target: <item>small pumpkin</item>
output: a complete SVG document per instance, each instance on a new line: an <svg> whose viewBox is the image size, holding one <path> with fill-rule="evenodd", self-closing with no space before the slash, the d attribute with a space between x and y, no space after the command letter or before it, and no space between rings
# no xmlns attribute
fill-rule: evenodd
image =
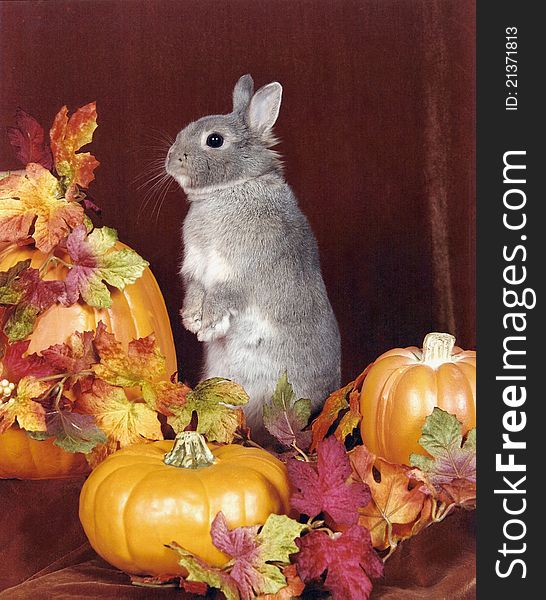
<svg viewBox="0 0 546 600"><path fill-rule="evenodd" d="M223 511L230 528L263 524L271 513L286 514L289 510L289 484L285 465L265 450L232 444L220 446L208 445L198 432L181 432L174 441L163 441L129 446L111 455L92 472L81 490L79 512L80 520L91 545L99 555L116 567L128 573L140 575L183 575L184 571L178 564L175 554L163 545L174 541L214 566L224 565L230 559L213 545L210 534L210 526L217 513Z"/></svg>
<svg viewBox="0 0 546 600"><path fill-rule="evenodd" d="M436 406L457 417L463 425L463 434L476 425L476 352L455 347L455 337L446 333L430 333L425 338L422 349L412 347L392 349L378 357L372 365L363 383L360 396L361 424L362 439L371 452L393 463L409 464L410 453L425 452L418 442L426 418Z"/></svg>
<svg viewBox="0 0 546 600"><path fill-rule="evenodd" d="M57 304L51 307L38 317L34 330L30 337L29 353L38 352L52 345L65 343L72 333L95 330L99 322L103 321L108 329L126 347L129 341L154 333L160 348L166 359L167 373L172 375L177 369L176 353L169 318L162 294L152 272L147 268L136 282L122 290L111 288L112 306L102 310L80 302L68 307ZM0 435L0 478L39 479L69 477L88 470L85 466L85 457L81 454L68 454L50 441L23 441L24 432L20 430L8 431ZM47 256L31 245L21 246L10 244L0 248L0 271L6 271L15 264L30 258L32 267L38 268L47 260ZM45 278L63 280L66 276L68 268L58 262L48 270ZM26 444L31 454L26 462L21 451ZM58 250L54 254L66 262L69 256ZM115 249L128 248L123 243L117 241ZM0 309L0 323L4 309ZM21 461L13 460L18 455ZM0 360L0 374L3 369Z"/></svg>

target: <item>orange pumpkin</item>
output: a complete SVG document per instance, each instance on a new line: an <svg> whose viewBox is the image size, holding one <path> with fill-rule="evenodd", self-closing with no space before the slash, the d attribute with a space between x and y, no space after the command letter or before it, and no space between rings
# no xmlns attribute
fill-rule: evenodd
<svg viewBox="0 0 546 600"><path fill-rule="evenodd" d="M29 353L38 352L54 344L65 343L72 333L95 330L100 321L104 322L108 330L125 346L133 339L144 337L154 332L161 351L166 356L167 374L173 374L177 369L176 355L169 318L161 292L153 274L146 268L141 277L123 290L111 288L112 306L106 309L97 309L80 302L68 307L54 305L39 316L34 330L30 337ZM34 479L63 477L81 472L83 455L71 455L73 471L65 464L68 458L64 457L57 472L51 465L51 452L65 453L51 444L30 440L36 460L33 466L18 469L9 458L19 452L19 446L11 446L21 435L6 432L0 436L0 478L13 477L25 479ZM39 268L48 257L31 246L8 245L0 249L0 271L5 271L20 261L31 258L31 267ZM48 271L45 279L65 279L68 268L59 263ZM37 458L41 447L45 453L41 460ZM116 242L116 249L127 248L120 242ZM59 257L66 261L68 257L59 252ZM48 468L41 468L41 463L48 464ZM3 312L0 308L0 321Z"/></svg>
<svg viewBox="0 0 546 600"><path fill-rule="evenodd" d="M174 541L216 567L223 565L230 559L213 545L210 534L211 523L220 510L224 513L230 528L263 524L271 513L286 514L289 510L289 484L285 465L265 450L237 445L209 446L198 432L181 432L175 441L163 441L129 446L111 455L93 471L82 488L79 513L84 530L94 550L111 564L128 573L144 575L184 574L184 570L178 565L175 554L163 545Z"/></svg>
<svg viewBox="0 0 546 600"><path fill-rule="evenodd" d="M363 441L372 452L394 463L408 464L410 455L415 452L424 453L423 449L418 443L425 419L436 406L456 416L463 425L463 434L476 425L476 352L455 347L455 337L444 333L430 333L425 338L422 349L415 347L393 349L379 356L372 365L363 383L360 398L360 407L362 415L361 432Z"/></svg>

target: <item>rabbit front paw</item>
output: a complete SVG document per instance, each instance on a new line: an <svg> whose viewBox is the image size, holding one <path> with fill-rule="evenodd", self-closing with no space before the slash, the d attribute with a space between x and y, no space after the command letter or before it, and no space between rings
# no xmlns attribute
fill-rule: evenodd
<svg viewBox="0 0 546 600"><path fill-rule="evenodd" d="M215 320L207 319L203 319L200 330L197 333L197 339L202 342L209 342L222 337L226 335L230 325L230 313L226 313L220 318Z"/></svg>
<svg viewBox="0 0 546 600"><path fill-rule="evenodd" d="M182 310L180 314L181 314L183 324L186 329L191 332L196 334L200 331L202 324L202 311L188 310Z"/></svg>

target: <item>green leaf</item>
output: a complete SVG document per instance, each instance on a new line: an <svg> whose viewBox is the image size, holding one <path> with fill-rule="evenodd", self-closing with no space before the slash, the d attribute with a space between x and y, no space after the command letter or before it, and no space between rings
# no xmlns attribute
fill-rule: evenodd
<svg viewBox="0 0 546 600"><path fill-rule="evenodd" d="M462 425L455 416L435 407L431 415L426 418L419 443L431 456L425 456L414 453L410 455L410 464L426 473L429 481L436 486L450 483L457 479L466 479L472 483L476 482L476 429L469 431L466 442L462 445Z"/></svg>
<svg viewBox="0 0 546 600"><path fill-rule="evenodd" d="M286 564L290 564L290 555L298 552L298 548L295 541L307 526L297 522L285 515L270 514L257 537L260 547L260 553L261 559L265 562L278 562Z"/></svg>
<svg viewBox="0 0 546 600"><path fill-rule="evenodd" d="M224 594L227 600L240 600L240 596L235 582L228 573L223 570L211 566L202 560L188 552L175 542L171 542L167 547L176 552L178 557L179 564L188 571L187 580L197 582L202 582L206 583L212 588L220 589Z"/></svg>
<svg viewBox="0 0 546 600"><path fill-rule="evenodd" d="M47 418L47 433L56 438L54 444L66 451L72 453L79 452L86 453L91 452L96 445L106 443L107 441L106 434L98 428L92 415L82 414L66 411L56 411L49 414Z"/></svg>
<svg viewBox="0 0 546 600"><path fill-rule="evenodd" d="M198 418L197 431L202 434L210 441L215 441L223 443L232 443L236 429L242 424L242 411L233 407L247 404L249 397L241 386L227 379L219 378L212 378L197 385L195 389L187 394L185 403L182 405L169 407L173 415L168 417L168 422L177 433L184 430L191 422L194 410Z"/></svg>
<svg viewBox="0 0 546 600"><path fill-rule="evenodd" d="M4 326L4 331L10 342L14 342L22 340L32 333L37 317L39 313L39 309L31 305L19 304L10 316Z"/></svg>
<svg viewBox="0 0 546 600"><path fill-rule="evenodd" d="M24 290L13 288L14 283L22 272L29 268L32 260L28 259L23 261L20 261L6 271L0 272L0 304L10 305L14 305L18 303L24 294Z"/></svg>

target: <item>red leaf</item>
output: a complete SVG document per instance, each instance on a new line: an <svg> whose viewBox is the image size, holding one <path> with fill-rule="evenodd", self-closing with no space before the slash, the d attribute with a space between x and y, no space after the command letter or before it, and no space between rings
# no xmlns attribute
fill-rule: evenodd
<svg viewBox="0 0 546 600"><path fill-rule="evenodd" d="M287 464L290 479L297 492L291 496L291 505L301 513L311 517L315 517L324 511L336 524L351 525L356 524L358 520L358 509L368 504L371 497L368 485L360 482L347 482L352 470L343 444L333 437L331 437L319 442L317 450L318 457L317 470L311 464L294 459L289 460Z"/></svg>
<svg viewBox="0 0 546 600"><path fill-rule="evenodd" d="M23 356L27 351L30 344L30 340L26 340L6 345L5 353L2 362L3 369L2 376L15 383L24 377L29 376L33 376L37 378L48 376L56 372L51 365L47 363L43 357L35 353L27 356Z"/></svg>
<svg viewBox="0 0 546 600"><path fill-rule="evenodd" d="M380 577L383 573L383 564L373 549L369 532L364 528L354 524L343 534L336 534L332 537L322 531L313 531L295 541L301 551L294 556L299 576L306 582L317 579L326 572L324 585L332 593L333 600L351 600L355 598L362 600L367 600L372 590L371 578Z"/></svg>
<svg viewBox="0 0 546 600"><path fill-rule="evenodd" d="M99 360L93 348L94 331L86 331L73 333L65 344L57 344L49 347L41 351L42 355L47 362L56 372L76 374L88 369Z"/></svg>
<svg viewBox="0 0 546 600"><path fill-rule="evenodd" d="M9 141L15 152L16 158L25 166L29 163L37 163L49 170L51 170L53 162L51 150L45 142L44 130L35 119L20 108L18 108L15 115L15 127L7 127L7 133Z"/></svg>
<svg viewBox="0 0 546 600"><path fill-rule="evenodd" d="M20 274L18 279L14 286L17 289L23 292L23 296L21 302L34 306L40 313L54 304L63 300L66 294L66 290L64 282L54 280L50 281L41 279L40 274L38 269L28 268Z"/></svg>

